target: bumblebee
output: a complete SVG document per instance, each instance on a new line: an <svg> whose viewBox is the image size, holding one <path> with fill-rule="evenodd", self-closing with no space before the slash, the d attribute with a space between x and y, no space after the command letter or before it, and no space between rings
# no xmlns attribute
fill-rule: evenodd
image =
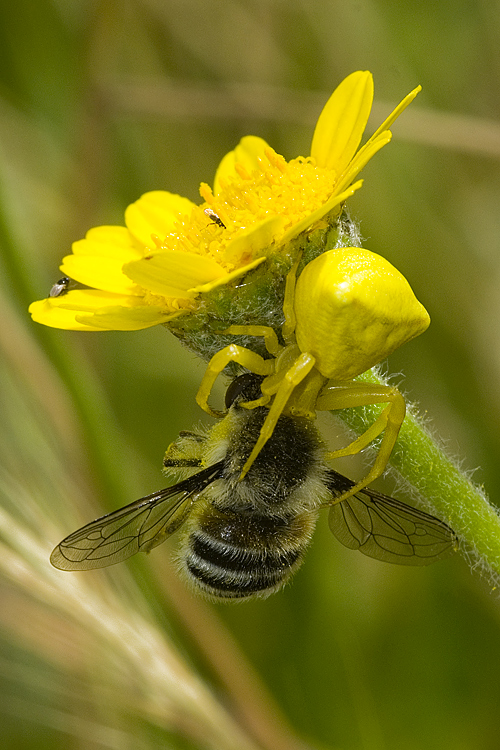
<svg viewBox="0 0 500 750"><path fill-rule="evenodd" d="M328 467L325 461L326 450L313 421L304 417L280 416L271 435L242 479L242 469L251 453L268 414L265 405L248 410L240 404L257 399L261 392L262 377L247 373L234 379L226 391L226 416L207 432L182 432L166 452L164 463L166 472L186 476L179 483L143 498L92 522L65 538L53 551L50 562L58 569L71 571L98 568L121 562L139 551L149 552L180 528L179 566L195 587L213 600L238 600L268 596L281 588L301 565L321 508L329 507L329 524L334 536L344 545L382 561L412 565L426 565L451 554L457 547L456 535L445 523L430 515L367 487L342 500L356 484Z"/></svg>

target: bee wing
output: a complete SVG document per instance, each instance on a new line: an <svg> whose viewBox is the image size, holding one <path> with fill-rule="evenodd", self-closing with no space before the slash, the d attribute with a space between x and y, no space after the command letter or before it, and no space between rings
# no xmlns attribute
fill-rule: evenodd
<svg viewBox="0 0 500 750"><path fill-rule="evenodd" d="M221 476L223 464L220 462L173 486L154 493L90 523L66 537L52 552L50 559L53 566L62 570L85 570L104 567L120 562L141 551L148 552L177 530L187 518L193 504L204 489Z"/></svg>
<svg viewBox="0 0 500 750"><path fill-rule="evenodd" d="M447 524L435 517L388 496L366 487L355 495L331 506L329 513L329 526L336 539L350 549L357 549L366 555L385 562L408 565L426 565L450 555L457 550L458 542L456 535ZM337 496L352 487L355 483L330 469L327 484L333 495Z"/></svg>

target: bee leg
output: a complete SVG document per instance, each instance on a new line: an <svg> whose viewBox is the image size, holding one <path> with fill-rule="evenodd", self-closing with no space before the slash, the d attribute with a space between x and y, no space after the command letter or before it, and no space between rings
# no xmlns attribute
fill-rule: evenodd
<svg viewBox="0 0 500 750"><path fill-rule="evenodd" d="M372 385L352 383L338 384L327 387L317 401L316 408L322 410L335 410L382 403L388 404L376 420L365 432L343 449L327 453L326 460L356 454L366 447L379 435L385 432L373 465L365 478L335 499L335 503L341 502L367 486L382 474L389 460L406 413L406 406L404 398L397 388L390 386Z"/></svg>
<svg viewBox="0 0 500 750"><path fill-rule="evenodd" d="M233 344L231 344L218 352L213 356L208 365L196 396L196 400L199 406L209 414L220 419L225 416L224 412L220 412L213 409L208 405L208 398L217 377L225 368L231 362L236 362L251 372L259 375L266 376L272 373L274 368L274 360L265 360L259 355L246 348Z"/></svg>
<svg viewBox="0 0 500 750"><path fill-rule="evenodd" d="M198 467L202 467L202 461L207 440L207 435L192 432L182 431L176 440L170 444L164 456L163 465L166 473L175 473L175 469Z"/></svg>
<svg viewBox="0 0 500 750"><path fill-rule="evenodd" d="M253 448L251 453L244 466L240 477L240 481L244 478L257 456L260 452L267 441L271 436L278 420L286 406L289 399L297 385L299 385L310 372L314 366L316 360L312 356L306 353L302 353L288 370L283 374L283 378L281 383L277 389L275 397L268 414L261 429L259 437Z"/></svg>

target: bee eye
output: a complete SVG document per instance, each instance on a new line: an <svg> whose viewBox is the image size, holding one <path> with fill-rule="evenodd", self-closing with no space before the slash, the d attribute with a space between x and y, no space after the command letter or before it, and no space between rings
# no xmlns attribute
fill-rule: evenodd
<svg viewBox="0 0 500 750"><path fill-rule="evenodd" d="M225 399L225 405L227 410L234 404L237 399L240 400L250 401L258 398L262 395L260 389L263 378L251 373L246 373L234 379L226 390Z"/></svg>

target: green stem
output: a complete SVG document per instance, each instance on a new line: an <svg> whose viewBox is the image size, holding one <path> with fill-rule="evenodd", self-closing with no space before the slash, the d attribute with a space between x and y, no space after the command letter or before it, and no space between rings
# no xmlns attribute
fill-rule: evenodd
<svg viewBox="0 0 500 750"><path fill-rule="evenodd" d="M469 550L495 580L500 575L500 516L481 489L472 483L466 474L444 452L439 443L427 430L421 418L410 408L404 421L391 457L391 466L425 499L436 515L449 524L458 536L462 547ZM342 419L358 434L365 430L367 422L373 421L380 412L380 407L374 405L360 409L350 409L342 412ZM359 381L382 384L388 384L375 369L358 377Z"/></svg>

